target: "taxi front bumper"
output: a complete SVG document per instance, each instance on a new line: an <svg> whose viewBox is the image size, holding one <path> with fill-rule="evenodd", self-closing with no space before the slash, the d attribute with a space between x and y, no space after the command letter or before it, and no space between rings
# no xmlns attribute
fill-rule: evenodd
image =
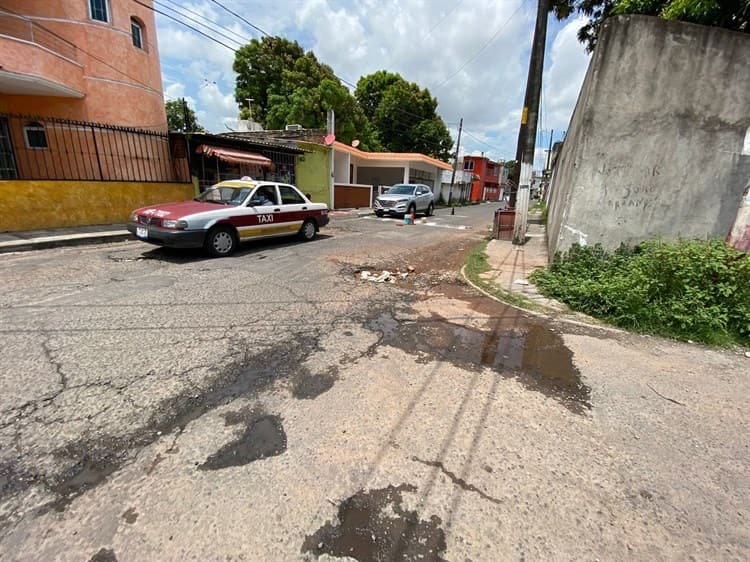
<svg viewBox="0 0 750 562"><path fill-rule="evenodd" d="M199 248L203 246L206 232L202 230L177 230L135 223L128 223L127 228L138 240L157 245L175 248Z"/></svg>

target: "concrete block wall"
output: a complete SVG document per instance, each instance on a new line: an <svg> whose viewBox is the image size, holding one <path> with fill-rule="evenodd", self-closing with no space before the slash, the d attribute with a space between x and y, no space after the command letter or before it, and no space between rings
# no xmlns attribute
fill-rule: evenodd
<svg viewBox="0 0 750 562"><path fill-rule="evenodd" d="M726 237L733 224L750 172L750 154L744 146L750 120L750 35L639 15L611 17L603 26L598 45L592 57L556 168L549 201L548 238L550 255L567 249L574 243L601 243L611 250L623 243L634 244L649 238L675 239L680 238Z"/></svg>

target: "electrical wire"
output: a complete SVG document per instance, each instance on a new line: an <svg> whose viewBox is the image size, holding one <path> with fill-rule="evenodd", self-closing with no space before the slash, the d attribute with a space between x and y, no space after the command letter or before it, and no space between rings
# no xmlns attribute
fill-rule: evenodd
<svg viewBox="0 0 750 562"><path fill-rule="evenodd" d="M210 31L219 35L235 43L240 47L249 41L232 32L237 37L241 37L238 39L228 35L221 30L207 24L197 19L183 13L176 8L173 8L157 0L153 0L155 4L162 6L164 9L168 9L186 19L204 27ZM206 21L211 22L206 18L201 17Z"/></svg>
<svg viewBox="0 0 750 562"><path fill-rule="evenodd" d="M225 6L216 0L210 0L215 4L236 17L260 33L265 36L270 36L270 34L246 19L242 16L236 13Z"/></svg>
<svg viewBox="0 0 750 562"><path fill-rule="evenodd" d="M465 67L476 59L499 35L507 26L521 9L523 7L526 0L522 0L518 7L504 23L497 30L483 46L454 72L437 85L433 85L432 88L436 89L441 87L462 71Z"/></svg>
<svg viewBox="0 0 750 562"><path fill-rule="evenodd" d="M217 43L236 53L237 53L237 49L234 48L190 25L166 13L140 1L141 0L132 0L137 4L153 11L176 22Z"/></svg>

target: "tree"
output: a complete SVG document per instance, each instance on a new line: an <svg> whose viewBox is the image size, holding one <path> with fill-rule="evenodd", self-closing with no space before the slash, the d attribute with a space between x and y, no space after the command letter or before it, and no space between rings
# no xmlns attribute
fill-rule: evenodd
<svg viewBox="0 0 750 562"><path fill-rule="evenodd" d="M233 70L237 73L235 95L237 102L241 104L246 104L248 99L252 99L252 117L267 129L266 121L269 110L269 97L281 94L283 73L293 69L297 60L305 55L304 49L295 41L290 41L281 37L264 37L260 40L254 39L249 43L239 48L235 56Z"/></svg>
<svg viewBox="0 0 750 562"><path fill-rule="evenodd" d="M371 121L376 137L386 150L397 152L421 152L442 160L447 161L450 156L453 141L445 124L437 114L437 100L430 95L429 90L419 88L418 84L406 82L400 75L383 71L379 71L359 79L354 95L365 114Z"/></svg>
<svg viewBox="0 0 750 562"><path fill-rule="evenodd" d="M198 122L194 112L187 104L183 98L180 99L167 101L165 107L167 118L168 129L171 131L180 131L207 132ZM187 113L187 128L185 125L185 116Z"/></svg>
<svg viewBox="0 0 750 562"><path fill-rule="evenodd" d="M518 166L518 162L515 160L509 160L504 162L503 167L508 170L508 176L510 177L516 170Z"/></svg>
<svg viewBox="0 0 750 562"><path fill-rule="evenodd" d="M704 25L720 27L746 33L750 32L750 0L553 0L552 8L559 19L563 19L576 10L590 18L589 22L579 30L578 39L585 44L587 51L591 52L595 47L602 22L609 16L621 14L639 14L656 16L666 19L685 21Z"/></svg>
<svg viewBox="0 0 750 562"><path fill-rule="evenodd" d="M234 67L238 74L235 96L240 101L245 97L253 98L252 109L253 117L268 129L282 129L286 124L295 123L311 129L325 129L328 109L333 109L336 118L335 133L340 142L350 143L357 138L365 151L380 148L372 134L369 121L349 91L335 75L330 67L319 62L313 52L306 52L296 43L291 43L283 38L266 38L261 41L255 40L240 49L236 56Z"/></svg>

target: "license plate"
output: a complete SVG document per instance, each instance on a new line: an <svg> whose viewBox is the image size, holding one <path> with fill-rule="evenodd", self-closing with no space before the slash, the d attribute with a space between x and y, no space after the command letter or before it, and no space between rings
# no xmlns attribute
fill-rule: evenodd
<svg viewBox="0 0 750 562"><path fill-rule="evenodd" d="M147 238L148 236L148 228L138 227L136 229L136 236L140 238Z"/></svg>

